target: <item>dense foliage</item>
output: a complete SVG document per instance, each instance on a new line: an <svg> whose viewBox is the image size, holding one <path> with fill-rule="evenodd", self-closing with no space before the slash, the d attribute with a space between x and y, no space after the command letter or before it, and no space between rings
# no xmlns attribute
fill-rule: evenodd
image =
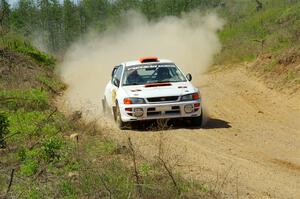
<svg viewBox="0 0 300 199"><path fill-rule="evenodd" d="M253 59L258 54L262 52L272 52L284 49L290 46L298 43L300 22L299 8L300 4L298 0L260 0L256 1L252 0L144 0L77 0L79 1L67 0L62 1L56 0L20 0L15 4L10 6L6 0L0 0L0 35L6 34L9 30L32 41L35 46L42 50L58 53L62 52L69 47L72 42L81 38L90 30L103 31L113 24L118 25L124 13L129 10L136 10L141 12L150 20L154 21L165 16L178 16L184 12L188 12L192 10L203 10L201 11L213 10L223 17L226 21L226 25L220 36L224 50L219 61L237 61ZM238 47L245 49L241 52Z"/></svg>
<svg viewBox="0 0 300 199"><path fill-rule="evenodd" d="M138 10L145 14L151 21L164 16L175 15L180 15L180 13L189 11L196 8L206 8L217 7L221 5L222 0L135 0L117 0L113 1L107 0L78 0L80 1L65 0L61 3L57 0L21 0L15 5L10 8L6 0L1 0L1 7L0 24L3 29L9 27L16 32L35 41L46 44L45 48L55 51L64 49L70 45L72 41L79 38L89 30L94 29L101 31L105 30L108 26L114 23L118 23L124 12L131 9Z"/></svg>

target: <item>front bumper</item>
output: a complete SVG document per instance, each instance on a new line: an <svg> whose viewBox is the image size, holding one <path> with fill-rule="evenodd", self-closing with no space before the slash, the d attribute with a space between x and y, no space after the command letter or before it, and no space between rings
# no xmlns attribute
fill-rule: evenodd
<svg viewBox="0 0 300 199"><path fill-rule="evenodd" d="M120 108L121 118L123 122L138 121L149 120L162 119L166 119L192 117L199 117L201 114L201 104L200 100L196 100L194 101L179 102L152 104L142 104L120 105ZM137 118L136 113L137 109L140 113L142 109L143 114L142 115L138 117ZM186 111L188 108L188 112Z"/></svg>

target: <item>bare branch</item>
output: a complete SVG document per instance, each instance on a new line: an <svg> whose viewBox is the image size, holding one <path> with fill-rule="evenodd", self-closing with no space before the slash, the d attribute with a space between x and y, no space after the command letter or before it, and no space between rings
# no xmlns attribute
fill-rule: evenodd
<svg viewBox="0 0 300 199"><path fill-rule="evenodd" d="M142 181L137 168L136 158L136 154L130 137L128 137L129 148L131 153L134 169L134 174L136 181L137 189L140 195L141 193L142 195L142 185L141 187Z"/></svg>
<svg viewBox="0 0 300 199"><path fill-rule="evenodd" d="M163 166L167 172L172 181L174 186L176 189L178 193L178 195L181 195L181 191L179 186L178 185L172 172L170 168L168 167L166 162L160 157L158 157Z"/></svg>
<svg viewBox="0 0 300 199"><path fill-rule="evenodd" d="M111 199L112 197L113 199L112 194L111 190L110 190L102 176L100 176L100 179L107 192L109 193L109 198Z"/></svg>
<svg viewBox="0 0 300 199"><path fill-rule="evenodd" d="M15 169L12 169L11 171L9 184L7 189L7 193L6 191L7 195L10 191L13 181Z"/></svg>

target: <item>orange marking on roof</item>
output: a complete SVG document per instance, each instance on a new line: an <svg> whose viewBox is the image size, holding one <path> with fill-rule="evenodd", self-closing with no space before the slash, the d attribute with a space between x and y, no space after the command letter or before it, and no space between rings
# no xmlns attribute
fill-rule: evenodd
<svg viewBox="0 0 300 199"><path fill-rule="evenodd" d="M145 57L139 58L139 60L141 63L148 62L153 62L158 61L158 57L152 56L154 57Z"/></svg>

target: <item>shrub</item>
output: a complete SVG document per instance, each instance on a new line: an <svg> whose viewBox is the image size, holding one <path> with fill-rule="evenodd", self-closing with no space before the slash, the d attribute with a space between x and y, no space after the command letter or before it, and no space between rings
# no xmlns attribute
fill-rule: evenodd
<svg viewBox="0 0 300 199"><path fill-rule="evenodd" d="M61 149L62 145L62 141L60 139L56 138L50 138L44 142L42 147L43 151L43 157L47 162L51 162L60 158L59 150Z"/></svg>
<svg viewBox="0 0 300 199"><path fill-rule="evenodd" d="M25 176L31 176L35 174L38 170L39 166L38 161L34 159L28 159L21 165L20 170L21 174Z"/></svg>

